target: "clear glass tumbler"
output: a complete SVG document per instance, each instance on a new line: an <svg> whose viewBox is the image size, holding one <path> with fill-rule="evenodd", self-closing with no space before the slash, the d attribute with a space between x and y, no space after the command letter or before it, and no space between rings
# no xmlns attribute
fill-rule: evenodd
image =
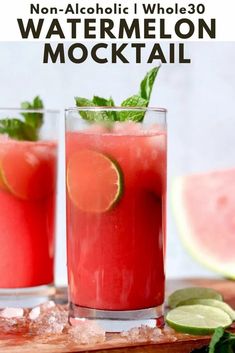
<svg viewBox="0 0 235 353"><path fill-rule="evenodd" d="M47 299L54 291L54 254L56 201L57 175L58 111L9 109L0 108L0 115L0 307L11 306L24 306L29 307L37 304ZM30 121L39 120L41 126L37 134L28 126L24 125L25 116Z"/></svg>
<svg viewBox="0 0 235 353"><path fill-rule="evenodd" d="M166 178L167 160L166 110L154 108L85 107L66 110L66 174L67 196L67 245L70 311L69 316L70 324L76 324L76 320L83 318L99 320L107 331L117 331L137 325L139 321L156 325L161 324L165 282L164 267L166 220ZM132 120L142 120L142 122L136 122Z"/></svg>

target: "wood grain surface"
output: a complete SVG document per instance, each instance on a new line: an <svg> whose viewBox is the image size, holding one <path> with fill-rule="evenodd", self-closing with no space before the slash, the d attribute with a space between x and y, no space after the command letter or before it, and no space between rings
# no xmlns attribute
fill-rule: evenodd
<svg viewBox="0 0 235 353"><path fill-rule="evenodd" d="M0 353L65 353L78 352L117 353L189 353L195 348L201 347L209 342L210 337L192 336L176 333L170 339L166 338L153 343L147 343L129 342L120 337L118 334L108 334L105 343L99 344L94 346L82 345L78 345L70 341L62 335L58 335L47 337L41 337L6 334L0 333ZM183 280L172 280L167 283L167 296L176 289L191 286L200 286L213 288L221 292L225 301L235 308L235 281L208 279L185 279ZM64 289L58 289L58 296L62 297L66 295Z"/></svg>

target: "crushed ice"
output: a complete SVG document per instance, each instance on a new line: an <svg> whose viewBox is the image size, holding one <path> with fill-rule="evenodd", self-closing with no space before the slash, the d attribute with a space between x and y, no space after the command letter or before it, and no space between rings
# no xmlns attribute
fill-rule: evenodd
<svg viewBox="0 0 235 353"><path fill-rule="evenodd" d="M69 335L72 340L73 341L80 344L92 344L103 343L105 340L105 331L95 323L93 322L88 321L84 320L81 320L77 321L76 325L72 326L69 327L68 332Z"/></svg>
<svg viewBox="0 0 235 353"><path fill-rule="evenodd" d="M12 318L23 318L24 316L24 310L21 308L14 308L8 307L4 309L0 312L0 317L9 319Z"/></svg>
<svg viewBox="0 0 235 353"><path fill-rule="evenodd" d="M28 331L27 330L27 310L25 310L21 308L16 308L8 307L6 308L1 310L0 313L0 330L1 332L14 333L20 332L20 333Z"/></svg>
<svg viewBox="0 0 235 353"><path fill-rule="evenodd" d="M30 321L29 322L29 332L39 335L50 334L58 334L62 333L68 321L68 314L67 309L63 306L59 305L55 305L55 303L51 301L46 303L42 304L38 307L33 308L29 314Z"/></svg>
<svg viewBox="0 0 235 353"><path fill-rule="evenodd" d="M32 309L14 308L10 307L0 310L0 331L7 333L20 333L27 334L36 339L40 339L46 342L59 338L60 341L66 344L87 345L92 345L106 342L106 337L110 341L104 330L93 321L82 319L73 321L71 327L68 323L68 307L65 305L58 305L53 301L49 301ZM167 326L163 328L151 327L142 324L140 327L136 327L116 335L116 339L130 343L137 342L143 342L174 341L178 339L175 335L175 331Z"/></svg>
<svg viewBox="0 0 235 353"><path fill-rule="evenodd" d="M59 336L61 340L83 345L86 344L92 344L103 343L105 340L105 331L93 322L82 320L76 321L72 327L68 323L68 308L64 305L56 305L54 301L49 301L33 308L31 310L19 308L12 308L10 307L0 310L0 331L7 333L20 333L31 334L29 336L41 338L45 337L45 340L52 339Z"/></svg>
<svg viewBox="0 0 235 353"><path fill-rule="evenodd" d="M156 327L150 327L146 325L142 325L139 327L135 327L127 331L121 333L121 337L126 338L128 341L133 342L153 342L159 339L159 335L160 337L162 335L162 331L160 328Z"/></svg>

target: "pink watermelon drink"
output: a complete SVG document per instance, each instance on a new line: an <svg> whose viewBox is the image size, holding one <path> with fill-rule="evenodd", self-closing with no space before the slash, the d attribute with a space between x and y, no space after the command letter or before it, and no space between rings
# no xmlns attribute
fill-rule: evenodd
<svg viewBox="0 0 235 353"><path fill-rule="evenodd" d="M69 291L72 308L87 308L114 312L114 320L117 312L135 311L141 309L156 308L162 306L164 299L164 252L166 221L165 217L166 187L166 146L165 111L149 111L144 123L126 122L115 122L110 126L95 123L79 130L73 128L74 116L80 112L68 111L66 143L67 177L67 235ZM70 316L78 316L75 309ZM112 108L107 108L110 113ZM127 313L125 319L129 318Z"/></svg>
<svg viewBox="0 0 235 353"><path fill-rule="evenodd" d="M53 283L54 243L55 221L55 203L56 181L57 147L55 140L44 140L43 135L48 128L47 119L43 124L41 136L34 140L24 140L18 127L14 130L15 138L10 138L11 131L5 131L0 137L0 288L6 290L41 286ZM15 127L21 120L13 121L2 117L7 115L5 111L1 111L0 129L11 124ZM33 118L36 113L30 113ZM17 112L10 111L11 115ZM46 119L48 113L44 113ZM29 132L34 134L33 130Z"/></svg>

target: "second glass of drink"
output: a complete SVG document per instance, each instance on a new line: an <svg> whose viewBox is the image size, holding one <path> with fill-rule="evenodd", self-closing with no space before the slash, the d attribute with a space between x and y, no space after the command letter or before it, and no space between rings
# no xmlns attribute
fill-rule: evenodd
<svg viewBox="0 0 235 353"><path fill-rule="evenodd" d="M11 306L21 306L30 307L47 300L54 291L53 285L54 281L54 255L56 199L57 175L58 112L48 110L0 109L0 307Z"/></svg>

